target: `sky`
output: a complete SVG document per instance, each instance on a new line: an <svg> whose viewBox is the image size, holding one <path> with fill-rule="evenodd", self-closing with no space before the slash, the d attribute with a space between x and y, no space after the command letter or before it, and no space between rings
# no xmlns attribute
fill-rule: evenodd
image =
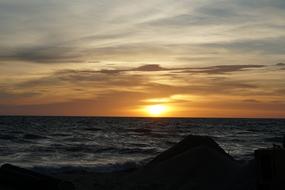
<svg viewBox="0 0 285 190"><path fill-rule="evenodd" d="M152 116L147 107L159 105L165 108L158 116L173 117L238 117L285 118L285 0L279 0L123 0L0 0L0 115L68 115L91 116Z"/></svg>

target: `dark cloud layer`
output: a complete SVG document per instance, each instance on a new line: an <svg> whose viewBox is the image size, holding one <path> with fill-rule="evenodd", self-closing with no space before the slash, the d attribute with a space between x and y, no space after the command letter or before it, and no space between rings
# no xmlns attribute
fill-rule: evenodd
<svg viewBox="0 0 285 190"><path fill-rule="evenodd" d="M36 63L50 63L54 64L59 63L78 63L82 62L83 55L80 52L80 50L74 47L40 47L36 46L38 47L15 49L11 49L8 51L6 50L6 54L2 53L4 52L3 50L0 54L0 60L5 61L22 61Z"/></svg>
<svg viewBox="0 0 285 190"><path fill-rule="evenodd" d="M23 98L27 98L34 97L38 95L39 95L39 93L27 92L18 93L14 92L8 92L5 90L1 90L0 88L0 99L3 100L12 99Z"/></svg>
<svg viewBox="0 0 285 190"><path fill-rule="evenodd" d="M243 71L251 69L256 69L266 67L263 65L219 65L217 66L205 67L195 71L193 72L199 73L216 74L224 74L228 73L235 72Z"/></svg>
<svg viewBox="0 0 285 190"><path fill-rule="evenodd" d="M114 88L129 89L139 87L143 88L148 92L162 92L159 94L178 93L201 93L205 94L214 93L222 93L223 90L236 92L239 88L244 90L250 88L252 89L257 88L255 85L246 83L241 81L235 81L228 78L219 78L213 81L208 75L219 74L225 74L233 72L241 72L250 69L257 69L265 66L259 65L222 65L210 67L196 68L166 68L153 64L151 65L144 65L139 67L122 70L102 70L98 71L94 70L64 70L55 72L49 76L38 79L25 82L18 85L18 87L25 88L32 88L46 86L52 86L72 84L72 85L77 86L88 85L88 87L101 88L105 91L107 89ZM174 76L183 73L202 74L206 77L204 81L202 80L199 85L178 85L176 86L157 83L146 77L145 72L150 73L160 71L174 72ZM134 71L137 73L129 73ZM194 75L192 79L196 79ZM185 80L182 77L181 80Z"/></svg>
<svg viewBox="0 0 285 190"><path fill-rule="evenodd" d="M285 53L284 45L285 43L285 39L283 35L282 37L270 38L259 39L251 40L239 40L231 42L227 42L223 43L222 42L216 43L212 43L204 44L203 46L211 48L222 48L228 50L235 51L236 53L247 52L257 52L269 54L279 54L284 55Z"/></svg>
<svg viewBox="0 0 285 190"><path fill-rule="evenodd" d="M188 67L182 68L184 67L178 68L171 68L161 67L160 65L156 64L150 64L146 65L140 66L136 68L126 69L122 69L106 70L106 69L98 71L99 72L107 74L117 74L123 72L137 71L144 72L168 71L176 71L179 73L191 73L195 74L199 73L214 74L227 74L227 73L243 71L251 69L256 69L265 67L265 65L221 65L205 67Z"/></svg>

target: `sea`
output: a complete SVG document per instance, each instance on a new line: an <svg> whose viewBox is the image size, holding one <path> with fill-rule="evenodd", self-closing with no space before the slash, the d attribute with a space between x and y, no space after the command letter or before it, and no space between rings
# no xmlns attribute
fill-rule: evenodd
<svg viewBox="0 0 285 190"><path fill-rule="evenodd" d="M0 116L0 164L8 163L23 167L45 172L93 171L100 172L109 172L126 170L135 168L146 163L159 154L174 145L188 135L206 135L211 137L228 153L238 160L249 160L253 158L255 149L266 148L282 144L285 133L285 119L236 119L214 118L138 118L116 117L41 117L19 116Z"/></svg>

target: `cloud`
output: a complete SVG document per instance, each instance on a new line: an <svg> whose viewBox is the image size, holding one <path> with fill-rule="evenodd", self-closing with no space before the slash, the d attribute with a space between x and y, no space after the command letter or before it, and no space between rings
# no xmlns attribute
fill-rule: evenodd
<svg viewBox="0 0 285 190"><path fill-rule="evenodd" d="M103 34L83 37L78 39L56 43L44 42L43 41L44 45L35 46L18 48L14 49L6 50L7 53L2 55L0 53L0 59L5 60L5 61L10 60L27 61L37 63L80 63L85 62L92 58L92 56L96 56L104 54L104 50L107 53L105 54L112 53L114 47L106 48L92 48L87 46L85 47L83 45L91 41L96 41L98 42L103 40L108 41L123 37L129 36L133 33L129 32L121 33Z"/></svg>
<svg viewBox="0 0 285 190"><path fill-rule="evenodd" d="M278 88L275 93L278 94L280 94L284 96L285 94L285 87L280 87L282 88Z"/></svg>
<svg viewBox="0 0 285 190"><path fill-rule="evenodd" d="M139 62L143 56L152 55L161 55L169 51L168 49L158 44L138 43L132 43L107 45L103 45L100 47L95 47L74 42L74 43L75 44L68 42L60 44L47 44L39 46L38 45L30 47L10 48L0 48L0 61L22 61L34 63L54 64L59 63L78 63L87 62L94 59L99 61L102 60L116 60L134 58Z"/></svg>
<svg viewBox="0 0 285 190"><path fill-rule="evenodd" d="M38 93L28 92L23 92L19 93L21 92L15 93L17 92L10 92L4 91L0 89L0 99L3 100L11 99L22 98L28 98L33 97L38 95Z"/></svg>
<svg viewBox="0 0 285 190"><path fill-rule="evenodd" d="M193 74L181 73L177 71L184 71L185 68L163 67L157 64L149 64L127 69L122 69L114 70L115 74L105 73L100 70L82 70L68 69L55 71L44 77L36 78L15 84L5 89L5 97L8 99L0 99L0 107L6 110L5 113L24 113L27 109L26 113L43 115L47 114L88 115L122 115L139 114L136 110L143 106L156 103L163 99L171 97L176 97L165 103L178 106L177 110L205 109L210 107L217 109L228 109L228 104L233 104L232 101L237 102L243 105L234 105L237 107L245 107L254 103L255 107L258 107L255 100L259 101L265 107L268 100L280 100L284 95L283 91L275 89L281 89L275 79L271 86L264 85L272 81L262 77L273 71L265 69L261 70L258 79L249 77L241 78L237 78L238 74L249 69L261 69L262 65L254 67L247 65L227 65L220 65L209 67L192 68L188 67L186 71L190 70ZM27 96L23 93L18 93L16 97L12 95L16 88L18 92L34 92L33 96ZM222 73L222 76L216 76L212 74ZM224 104L218 103L219 100L224 100ZM268 104L269 108L275 105ZM153 99L153 102L145 101ZM223 75L228 73L232 75ZM100 109L93 109L100 107Z"/></svg>
<svg viewBox="0 0 285 190"><path fill-rule="evenodd" d="M132 71L161 71L170 70L165 68L164 68L157 64L147 64L149 65L145 65L132 69Z"/></svg>
<svg viewBox="0 0 285 190"><path fill-rule="evenodd" d="M166 60L170 57L176 57L189 50L184 49L185 45L194 48L198 46L200 50L194 53L200 56L212 49L245 52L274 54L284 54L284 32L284 10L284 3L280 0L255 2L241 1L225 1L221 0L213 1L190 1L154 0L147 3L142 3L138 0L124 2L124 3L113 0L91 2L87 0L71 1L64 0L59 2L38 0L24 0L20 2L15 0L9 1L5 0L0 2L0 18L1 32L0 61L20 61L38 63L80 63L95 59L100 61L109 60L128 59L132 58L139 62L147 54L157 60L157 57ZM173 44L177 45L175 49L170 49ZM204 63L204 59L198 62Z"/></svg>
<svg viewBox="0 0 285 190"><path fill-rule="evenodd" d="M175 68L175 67L170 68L162 67L158 64L146 64L148 65L143 65L135 68L125 69L117 69L109 70L105 69L98 71L99 73L112 74L117 74L123 72L137 71L142 72L146 72L167 71L176 71L179 73L190 73L195 74L199 73L214 74L225 74L233 72L245 71L251 69L256 69L265 67L265 65L221 65L206 67L179 67Z"/></svg>
<svg viewBox="0 0 285 190"><path fill-rule="evenodd" d="M284 36L280 36L278 37L249 40L240 40L228 42L223 42L203 44L203 46L210 48L217 48L224 49L228 51L233 51L238 53L247 52L256 52L270 54L272 55L279 54L281 55L285 53L284 47L285 39L284 41Z"/></svg>
<svg viewBox="0 0 285 190"><path fill-rule="evenodd" d="M228 78L219 78L213 81L208 75L217 74L225 74L230 72L241 71L253 68L259 68L262 66L248 66L244 65L240 66L220 66L200 68L200 70L196 70L194 69L189 72L195 74L199 73L204 75L204 79L196 78L194 74L192 77L193 82L199 84L193 85L187 85L182 81L189 80L187 76L181 76L181 72L188 72L189 68L165 68L158 65L144 65L139 67L122 70L109 70L109 72L98 70L100 71L92 70L66 70L58 71L48 76L37 79L30 80L16 85L20 88L41 88L45 87L47 89L53 87L65 86L69 88L75 88L82 87L86 89L94 89L98 93L105 93L114 89L124 89L127 91L145 91L150 94L159 96L167 94L171 95L177 93L182 94L187 93L202 94L221 93L224 91L237 93L237 90L241 90L246 91L246 89L252 89L257 88L256 85L246 83L246 82L235 80L231 80ZM147 73L162 71L173 72L171 71L182 71L179 73L174 72L173 75L180 77L181 85L166 84L160 83L160 81L154 78L160 75L144 75ZM166 77L171 80L172 75Z"/></svg>
<svg viewBox="0 0 285 190"><path fill-rule="evenodd" d="M250 103L261 103L261 102L255 99L244 99L243 102Z"/></svg>
<svg viewBox="0 0 285 190"><path fill-rule="evenodd" d="M136 71L143 72L149 72L162 71L179 70L181 69L170 69L161 67L159 64L145 64L147 65L143 65L138 67L127 69L111 69L113 70L107 69L103 69L98 71L99 73L110 74L118 74L124 72Z"/></svg>
<svg viewBox="0 0 285 190"><path fill-rule="evenodd" d="M266 67L263 65L217 65L219 66L214 66L201 68L193 71L190 70L190 74L191 72L195 73L199 73L216 74L225 74L235 72L245 71L251 69L256 69Z"/></svg>
<svg viewBox="0 0 285 190"><path fill-rule="evenodd" d="M208 5L204 7L200 7L191 12L191 11L185 14L176 15L172 17L164 18L159 19L152 22L148 23L147 24L155 26L159 26L170 27L168 26L177 27L190 27L197 26L214 25L225 24L232 25L233 23L248 22L248 17L246 14L242 14L235 8L233 9L232 7L227 9L227 7L223 6L218 7L216 6L210 6Z"/></svg>
<svg viewBox="0 0 285 190"><path fill-rule="evenodd" d="M101 70L70 70L72 69L56 71L47 76L22 82L15 85L20 89L38 89L39 93L45 90L56 88L69 89L69 91L77 91L74 89L83 88L82 92L84 95L86 90L93 89L88 92L92 95L93 93L98 94L105 93L113 89L125 89L128 91L148 91L158 95L167 94L171 95L177 93L189 93L202 94L221 93L224 91L237 93L237 90L242 90L241 92L246 91L246 89L252 89L257 88L255 85L236 80L230 80L230 78L224 77L220 77L213 80L209 75L223 75L227 76L228 73L241 72L251 69L256 69L263 68L263 65L219 65L210 67L192 68L170 68L162 67L159 65L153 64L149 64L127 69ZM160 84L160 80L155 79L160 76L165 78L171 82L171 80L180 80L181 85L174 86L173 84ZM188 77L183 75L187 73L191 73L193 83L199 83L196 85L185 85L185 80L189 80ZM160 71L166 72L165 74L151 75L146 75ZM205 78L196 77L195 74L199 74Z"/></svg>
<svg viewBox="0 0 285 190"><path fill-rule="evenodd" d="M261 7L265 8L267 7L271 7L282 10L285 9L285 4L283 0L267 0L251 1L244 0L240 0L237 2L241 5L246 6L250 6L249 8L257 7L261 8Z"/></svg>
<svg viewBox="0 0 285 190"><path fill-rule="evenodd" d="M106 94L99 95L95 98L85 99L75 99L62 102L57 102L40 104L38 103L22 105L18 104L19 105L8 105L0 103L0 115L14 114L23 115L57 115L55 116L64 115L76 115L105 116L109 115L116 116L121 116L132 115L135 113L130 109L134 109L133 105L138 103L138 99L142 99L145 97L144 93L136 92L113 91Z"/></svg>
<svg viewBox="0 0 285 190"><path fill-rule="evenodd" d="M31 48L25 48L13 50L11 50L5 54L0 54L0 60L5 61L23 61L35 63L54 63L52 64L61 63L79 63L84 61L84 56L81 54L79 49L70 47L33 47Z"/></svg>
<svg viewBox="0 0 285 190"><path fill-rule="evenodd" d="M0 105L11 103L10 107L23 113L26 108L34 113L65 113L64 107L69 110L99 114L97 107L104 108L104 114L111 110L113 114L120 114L113 109L131 109L131 106L144 104L146 99L171 97L178 94L189 98L184 105L189 111L195 104L198 109L206 108L210 101L212 106L221 99L229 103L233 100L246 107L250 104L241 100L259 100L264 107L273 108L274 105L265 104L269 100L280 101L284 96L283 91L277 89L284 89L283 65L284 55L284 26L284 0L262 0L258 1L236 0L175 1L171 0L127 1L108 0L100 1L80 0L76 1L16 0L1 0L0 5L0 85L4 84L0 91ZM200 102L190 101L192 95L200 98ZM281 62L275 66L269 64L276 61ZM81 104L85 108L79 110ZM9 110L8 106L1 108ZM173 104L178 103L175 99Z"/></svg>

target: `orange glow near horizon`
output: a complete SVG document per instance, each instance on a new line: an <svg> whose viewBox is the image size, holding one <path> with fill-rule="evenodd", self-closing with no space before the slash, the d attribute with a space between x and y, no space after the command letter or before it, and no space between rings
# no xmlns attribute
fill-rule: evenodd
<svg viewBox="0 0 285 190"><path fill-rule="evenodd" d="M0 115L70 116L145 117L183 117L276 118L285 118L285 73L284 12L284 6L278 6L282 0L262 1L260 3L249 3L245 1L237 1L226 3L226 1L172 1L152 0L147 3L138 0L126 1L70 1L66 0L41 3L35 0L14 0L0 1L1 9L10 11L0 11L0 20L6 20L1 23L0 36ZM22 22L20 18L29 18L29 28ZM219 6L223 6L223 11L217 11Z"/></svg>
<svg viewBox="0 0 285 190"><path fill-rule="evenodd" d="M145 110L148 114L149 115L153 117L157 117L162 116L169 110L169 106L163 105L151 105L146 107L145 106Z"/></svg>

